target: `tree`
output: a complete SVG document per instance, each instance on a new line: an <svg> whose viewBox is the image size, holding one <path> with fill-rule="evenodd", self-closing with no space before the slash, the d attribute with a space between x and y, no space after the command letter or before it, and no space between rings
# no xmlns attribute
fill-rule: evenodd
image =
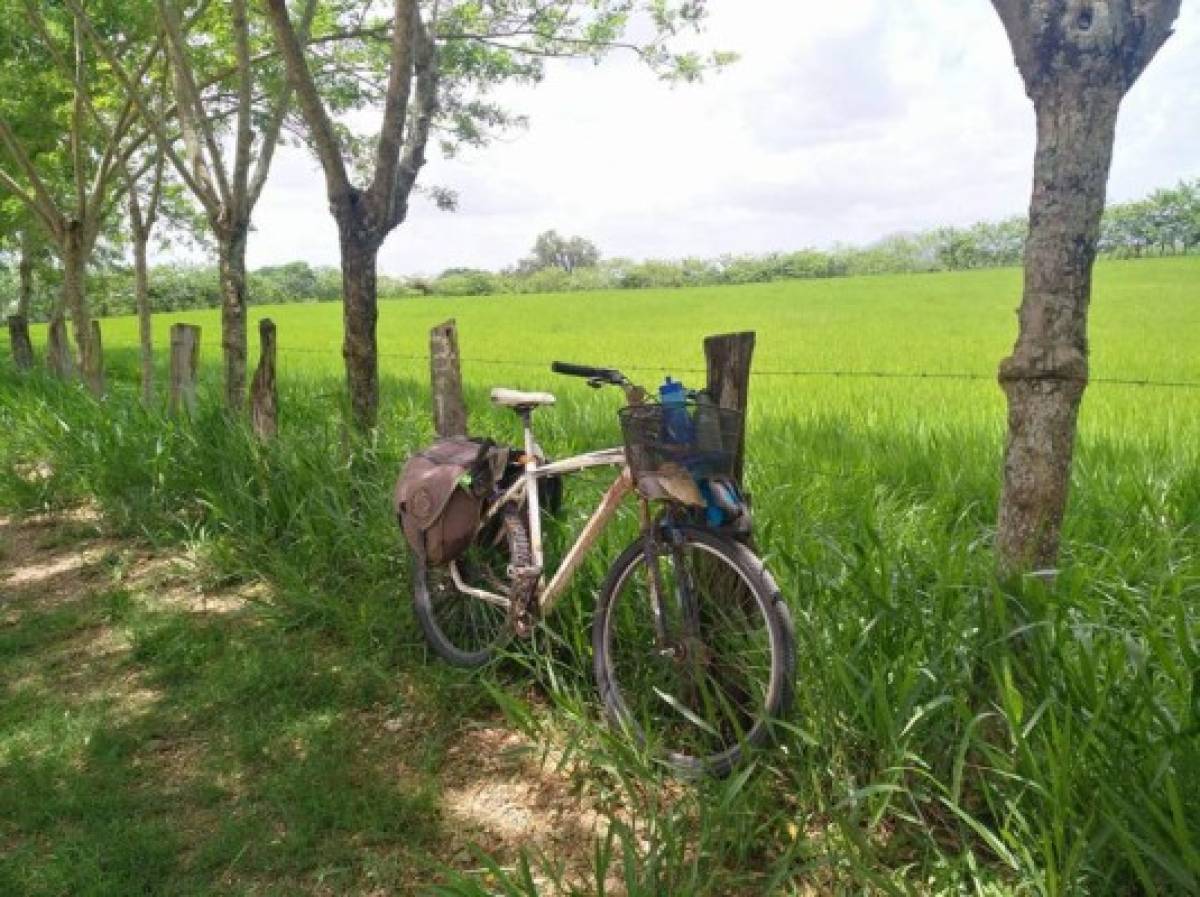
<svg viewBox="0 0 1200 897"><path fill-rule="evenodd" d="M525 273L553 267L560 268L569 274L580 268L593 267L600 261L600 253L595 244L583 237L564 238L552 229L541 234L536 238L531 257L522 261L517 268Z"/></svg>
<svg viewBox="0 0 1200 897"><path fill-rule="evenodd" d="M0 241L3 245L5 254L15 257L17 274L15 314L29 320L33 311L33 299L35 288L35 276L40 269L44 269L47 258L47 248L42 226L31 210L16 198L10 197L0 203Z"/></svg>
<svg viewBox="0 0 1200 897"><path fill-rule="evenodd" d="M186 26L178 0L156 0L159 23L165 39L174 103L169 109L149 94L122 62L116 50L97 33L78 0L67 0L124 86L166 158L204 210L217 245L222 291L222 341L226 406L239 411L245 403L247 342L246 327L247 279L245 258L252 213L263 189L293 95L286 79L265 77L255 65L252 28L246 0L233 0L228 4L210 4L203 0L193 8ZM317 0L305 0L299 34L307 36ZM232 145L223 144L223 124L231 117L234 121ZM179 122L178 142L167 126L171 111ZM198 22L202 39L189 42L190 26ZM266 102L256 102L259 93L266 93Z"/></svg>
<svg viewBox="0 0 1200 897"><path fill-rule="evenodd" d="M614 48L628 48L660 72L693 79L708 64L694 54L669 54L665 42L682 27L696 25L703 16L704 0L598 0L584 5L562 0L512 0L502 3L481 3L476 0L392 0L390 19L364 25L362 4L331 0L321 5L324 16L337 19L344 33L359 32L367 45L384 48L385 89L381 98L382 124L367 153L357 152L362 143L335 125L313 77L323 60L305 52L285 0L264 0L316 154L323 168L330 211L338 227L343 285L344 356L353 417L361 430L373 427L378 409L377 310L377 255L384 240L405 219L431 137L436 131L447 149L459 144L482 145L494 131L515 123L516 118L483 96L490 87L503 82L530 83L540 79L546 57L599 57ZM640 9L649 16L648 39L640 44L622 40L632 13ZM350 180L353 163L366 173L365 186L357 186ZM718 55L707 62L724 62Z"/></svg>
<svg viewBox="0 0 1200 897"><path fill-rule="evenodd" d="M87 55L80 18L58 8L24 0L18 10L13 3L2 7L4 49L0 89L7 102L0 109L0 140L13 169L0 168L0 186L22 201L39 222L63 263L62 300L54 316L69 312L84 379L96 393L101 389L101 361L91 339L91 323L85 288L85 269L102 229L111 214L113 193L127 173L126 166L148 136L139 127L132 102L117 95L111 77ZM96 10L105 35L135 61L138 78L146 75L159 53L158 43L147 40L146 21L138 4L106 4ZM61 121L67 122L66 141L61 141Z"/></svg>
<svg viewBox="0 0 1200 897"><path fill-rule="evenodd" d="M1092 276L1118 112L1123 97L1169 37L1181 0L992 0L1014 51L1015 61L1036 111L1037 139L1019 331L1014 350L1000 365L999 379L1008 401L1008 425L997 533L998 566L1003 575L1050 567L1056 563L1068 489L1079 405L1088 380L1087 318Z"/></svg>
<svg viewBox="0 0 1200 897"><path fill-rule="evenodd" d="M148 187L132 177L128 180L128 220L133 243L135 281L134 285L135 305L139 327L139 334L142 400L149 406L154 394L153 380L154 367L147 252L148 244L159 214L162 199L165 158L160 151L154 154L154 166Z"/></svg>

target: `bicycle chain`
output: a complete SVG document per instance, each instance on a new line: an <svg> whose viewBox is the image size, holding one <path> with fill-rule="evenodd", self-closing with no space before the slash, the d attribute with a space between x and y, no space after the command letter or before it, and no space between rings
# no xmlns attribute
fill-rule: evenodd
<svg viewBox="0 0 1200 897"><path fill-rule="evenodd" d="M530 636L538 619L537 588L541 578L542 568L535 566L521 566L509 568L511 584L509 589L510 611L510 619L515 633L522 638Z"/></svg>

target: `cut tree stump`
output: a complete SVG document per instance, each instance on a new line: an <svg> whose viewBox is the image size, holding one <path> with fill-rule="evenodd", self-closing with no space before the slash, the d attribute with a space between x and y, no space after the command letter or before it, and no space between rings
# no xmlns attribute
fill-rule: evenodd
<svg viewBox="0 0 1200 897"><path fill-rule="evenodd" d="M199 326L184 324L174 324L170 331L170 363L169 408L172 415L179 414L181 407L188 415L194 415L196 409L198 368L201 331Z"/></svg>
<svg viewBox="0 0 1200 897"><path fill-rule="evenodd" d="M277 415L278 409L276 371L276 327L270 319L264 319L259 322L260 342L260 360L252 381L250 393L251 415L252 428L257 437L264 442L276 437L278 429Z"/></svg>
<svg viewBox="0 0 1200 897"><path fill-rule="evenodd" d="M61 316L56 316L50 322L48 331L47 360L48 367L52 374L63 380L68 380L74 377L75 367L67 335L65 319Z"/></svg>
<svg viewBox="0 0 1200 897"><path fill-rule="evenodd" d="M751 364L755 342L755 332L741 332L709 336L703 341L707 365L707 391L719 407L740 411L744 415L748 407L748 396ZM738 486L742 485L744 465L746 432L745 417L734 460L733 470Z"/></svg>
<svg viewBox="0 0 1200 897"><path fill-rule="evenodd" d="M34 366L34 356L29 333L28 322L24 316L18 315L12 315L7 318L13 361L17 371L28 371Z"/></svg>
<svg viewBox="0 0 1200 897"><path fill-rule="evenodd" d="M104 395L105 389L105 375L100 320L93 319L90 323L90 344L88 348L90 355L84 371L86 383L92 394L98 398Z"/></svg>
<svg viewBox="0 0 1200 897"><path fill-rule="evenodd" d="M430 358L434 425L438 436L462 436L467 434L467 415L463 394L456 324L453 319L433 327L430 334Z"/></svg>

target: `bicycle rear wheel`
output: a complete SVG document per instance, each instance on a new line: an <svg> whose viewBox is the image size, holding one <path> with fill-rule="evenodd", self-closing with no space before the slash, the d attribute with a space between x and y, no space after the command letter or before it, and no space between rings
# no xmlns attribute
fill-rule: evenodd
<svg viewBox="0 0 1200 897"><path fill-rule="evenodd" d="M653 565L648 564L644 541L634 542L618 557L602 589L592 630L596 681L609 717L686 777L727 774L750 748L769 741L771 720L784 714L792 702L795 661L794 638L790 616L774 582L758 558L744 546L700 528L681 527L672 541L656 541ZM652 582L660 596L657 606L652 596Z"/></svg>
<svg viewBox="0 0 1200 897"><path fill-rule="evenodd" d="M460 591L448 567L430 567L414 555L412 580L414 610L428 644L442 659L453 665L466 668L477 668L487 664L512 634L508 609ZM481 530L472 544L455 563L463 585L502 595L508 594L511 583L510 570L531 564L527 528L516 506L506 508Z"/></svg>

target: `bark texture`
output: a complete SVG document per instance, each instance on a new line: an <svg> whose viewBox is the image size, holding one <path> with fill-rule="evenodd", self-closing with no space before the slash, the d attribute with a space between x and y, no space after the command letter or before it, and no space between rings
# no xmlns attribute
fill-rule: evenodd
<svg viewBox="0 0 1200 897"><path fill-rule="evenodd" d="M1057 559L1067 499L1079 407L1088 379L1087 319L1093 269L1120 100L1168 36L1179 7L1178 0L993 0L1013 47L1015 60L1036 111L1037 143L1018 337L1011 355L1000 364L999 380L1008 400L1008 427L997 532L998 568L1003 575L1053 568Z"/></svg>
<svg viewBox="0 0 1200 897"><path fill-rule="evenodd" d="M151 313L149 295L147 249L148 233L134 231L134 241L135 306L138 319L140 358L140 373L142 402L148 406L153 400L154 394L154 368Z"/></svg>
<svg viewBox="0 0 1200 897"><path fill-rule="evenodd" d="M348 227L339 219L343 297L343 353L353 418L361 429L369 429L375 425L378 413L379 395L378 360L376 331L377 317L377 262L378 244L351 223Z"/></svg>
<svg viewBox="0 0 1200 897"><path fill-rule="evenodd" d="M218 234L220 273L222 293L222 342L226 407L234 412L239 412L244 408L246 388L247 344L246 320L247 282L245 257L247 229L235 228L223 234Z"/></svg>
<svg viewBox="0 0 1200 897"><path fill-rule="evenodd" d="M433 327L430 333L430 355L433 413L435 430L439 436L467 436L467 413L463 396L461 370L456 324L453 319Z"/></svg>
<svg viewBox="0 0 1200 897"><path fill-rule="evenodd" d="M71 319L73 334L78 354L78 367L84 383L94 395L100 395L103 391L102 361L98 347L93 345L90 313L88 308L85 283L87 262L92 247L82 224L73 221L68 223L62 248L63 275L62 288L62 305Z"/></svg>
<svg viewBox="0 0 1200 897"><path fill-rule="evenodd" d="M16 314L27 321L29 317L32 303L33 285L34 250L30 227L27 226L22 232L21 249L18 265L18 301Z"/></svg>

